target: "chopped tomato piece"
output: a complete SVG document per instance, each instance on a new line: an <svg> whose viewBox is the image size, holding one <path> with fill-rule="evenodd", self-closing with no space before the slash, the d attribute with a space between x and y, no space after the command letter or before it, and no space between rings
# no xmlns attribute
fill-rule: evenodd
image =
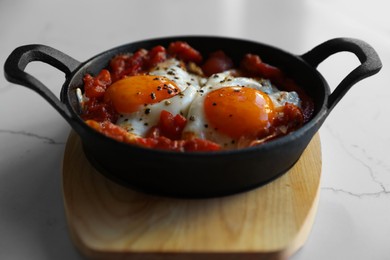
<svg viewBox="0 0 390 260"><path fill-rule="evenodd" d="M108 121L112 122L116 121L118 116L114 109L111 105L104 103L87 103L88 108L84 114L83 113L82 118L85 120L94 120L99 122Z"/></svg>
<svg viewBox="0 0 390 260"><path fill-rule="evenodd" d="M169 45L168 49L168 53L174 57L178 57L177 58L182 60L185 62L193 62L199 65L202 61L202 56L198 51L191 47L188 43L180 41L176 41L178 42L173 42Z"/></svg>
<svg viewBox="0 0 390 260"><path fill-rule="evenodd" d="M155 148L158 142L158 139L156 138L138 138L136 142L134 143L137 145L149 148Z"/></svg>
<svg viewBox="0 0 390 260"><path fill-rule="evenodd" d="M270 79L272 81L279 80L283 78L284 77L282 72L277 68L266 63L263 63L261 59L258 55L250 54L246 54L242 60L240 65L242 69L252 74L266 78Z"/></svg>
<svg viewBox="0 0 390 260"><path fill-rule="evenodd" d="M153 68L154 67L159 63L165 61L167 57L167 54L165 48L162 46L156 46L149 51L148 58L146 65L147 65L145 69Z"/></svg>
<svg viewBox="0 0 390 260"><path fill-rule="evenodd" d="M95 98L99 99L103 97L105 92L107 88L111 83L111 76L109 71L105 69L103 69L96 77L92 77L90 74L86 74L83 79L84 83L84 87L85 95L89 98Z"/></svg>
<svg viewBox="0 0 390 260"><path fill-rule="evenodd" d="M207 76L209 76L213 74L222 72L233 68L233 61L222 51L217 51L213 53L212 53L202 66L203 73Z"/></svg>
<svg viewBox="0 0 390 260"><path fill-rule="evenodd" d="M303 125L304 121L304 117L302 112L300 108L290 103L286 103L281 109L282 115L284 116L275 118L274 125L274 126L278 127L281 126L286 127L285 131L290 132L298 128Z"/></svg>
<svg viewBox="0 0 390 260"><path fill-rule="evenodd" d="M156 138L157 142L157 143L154 148L166 150L177 151L182 151L182 146L183 140L172 140L166 137L163 136Z"/></svg>
<svg viewBox="0 0 390 260"><path fill-rule="evenodd" d="M114 82L120 79L120 77L123 71L129 66L128 64L129 60L132 56L128 54L121 54L123 55L118 55L111 59L110 63L109 65L113 81Z"/></svg>
<svg viewBox="0 0 390 260"><path fill-rule="evenodd" d="M83 79L84 83L84 87L85 95L88 99L84 104L85 108L82 117L85 121L86 120L92 119L99 122L106 121L110 121L112 122L116 120L117 114L111 105L102 101L105 93L108 88L112 82L110 72L104 69L95 77L91 76L90 74L86 74Z"/></svg>
<svg viewBox="0 0 390 260"><path fill-rule="evenodd" d="M126 143L134 142L135 140L126 130L108 121L100 122L99 122L92 120L86 120L85 123L99 132L109 137L121 142L128 142Z"/></svg>
<svg viewBox="0 0 390 260"><path fill-rule="evenodd" d="M169 112L165 110L163 110L160 115L160 120L158 126L160 130L161 135L165 136L173 140L176 140L181 139L182 132L186 124L186 118L185 118L179 114L178 114L174 116Z"/></svg>
<svg viewBox="0 0 390 260"><path fill-rule="evenodd" d="M117 75L117 79L121 79L125 77L126 76L131 76L136 75L141 72L145 62L148 51L144 49L139 49L141 50L136 51L133 55L126 60L124 69Z"/></svg>
<svg viewBox="0 0 390 260"><path fill-rule="evenodd" d="M110 63L110 67L112 72L113 83L114 82L126 76L130 76L135 75L141 72L145 62L148 51L144 49L140 49L132 54L133 55L119 55L113 58Z"/></svg>

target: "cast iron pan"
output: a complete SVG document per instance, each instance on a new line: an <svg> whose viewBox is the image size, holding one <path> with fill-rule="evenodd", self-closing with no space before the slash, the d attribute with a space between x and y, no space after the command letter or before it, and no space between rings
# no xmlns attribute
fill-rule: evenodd
<svg viewBox="0 0 390 260"><path fill-rule="evenodd" d="M378 72L381 68L381 61L373 48L361 40L345 38L332 39L321 44L303 55L294 55L280 49L261 43L233 38L193 36L183 36L146 40L128 44L106 51L84 62L80 62L51 47L40 45L28 45L17 48L10 54L4 66L4 70L7 80L30 88L47 100L68 122L81 138L85 154L93 166L100 172L109 178L123 185L149 193L167 196L194 198L219 196L236 193L257 187L271 181L286 172L297 161L312 138L336 104L355 83ZM80 109L76 98L75 89L83 85L82 78L87 72L95 75L108 65L109 60L117 54L136 51L140 48L149 49L157 45L168 46L170 42L179 40L187 42L206 57L208 53L221 49L231 57L236 65L245 53L259 54L263 61L279 68L296 81L314 101L315 106L314 117L299 130L259 146L238 150L217 152L185 153L148 149L118 142L93 130L86 125L79 116ZM362 63L344 78L332 93L326 81L315 68L329 56L342 51L353 52ZM35 78L23 71L31 61L41 61L51 65L65 73L66 79L61 90L60 100L45 86Z"/></svg>

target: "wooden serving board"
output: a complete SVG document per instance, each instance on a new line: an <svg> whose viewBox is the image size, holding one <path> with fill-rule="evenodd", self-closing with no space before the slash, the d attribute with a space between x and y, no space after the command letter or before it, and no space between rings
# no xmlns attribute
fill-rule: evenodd
<svg viewBox="0 0 390 260"><path fill-rule="evenodd" d="M296 165L283 176L264 186L247 192L219 198L190 200L159 197L140 193L115 184L94 170L84 156L79 138L73 131L68 139L63 162L63 191L66 214L71 237L76 247L89 259L247 259L286 259L303 245L309 234L317 209L321 171L321 155L320 140L317 133Z"/></svg>

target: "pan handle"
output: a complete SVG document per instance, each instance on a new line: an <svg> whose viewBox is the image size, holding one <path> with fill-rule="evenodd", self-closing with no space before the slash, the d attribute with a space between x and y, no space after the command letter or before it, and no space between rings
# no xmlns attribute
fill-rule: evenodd
<svg viewBox="0 0 390 260"><path fill-rule="evenodd" d="M4 75L8 81L30 88L39 94L49 102L66 120L70 122L72 118L72 115L64 103L63 103L41 82L31 75L25 72L25 68L30 62L39 61L49 64L65 73L67 79L71 74L80 64L80 62L61 52L53 48L42 45L26 45L16 48L7 59L4 65Z"/></svg>
<svg viewBox="0 0 390 260"><path fill-rule="evenodd" d="M301 56L302 59L315 68L323 61L330 56L339 52L345 51L354 53L362 63L346 76L330 95L328 99L328 103L327 105L329 113L351 87L359 81L365 78L373 75L380 71L382 64L378 55L372 47L363 41L351 38L335 38L321 44Z"/></svg>

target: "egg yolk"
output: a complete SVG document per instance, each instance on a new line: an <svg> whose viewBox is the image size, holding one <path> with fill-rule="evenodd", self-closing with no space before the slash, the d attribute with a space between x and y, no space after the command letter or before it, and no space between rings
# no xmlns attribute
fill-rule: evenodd
<svg viewBox="0 0 390 260"><path fill-rule="evenodd" d="M212 91L206 95L204 105L205 116L210 125L205 125L205 127L212 127L216 130L232 138L248 137L253 138L259 137L267 132L272 123L274 116L274 106L269 96L261 91L255 89L242 87L225 87Z"/></svg>
<svg viewBox="0 0 390 260"><path fill-rule="evenodd" d="M135 112L139 110L141 106L148 104L153 104L172 97L178 94L180 90L174 82L163 76L145 75L136 75L117 81L108 88L104 98L106 102L111 102L118 113L125 114Z"/></svg>

